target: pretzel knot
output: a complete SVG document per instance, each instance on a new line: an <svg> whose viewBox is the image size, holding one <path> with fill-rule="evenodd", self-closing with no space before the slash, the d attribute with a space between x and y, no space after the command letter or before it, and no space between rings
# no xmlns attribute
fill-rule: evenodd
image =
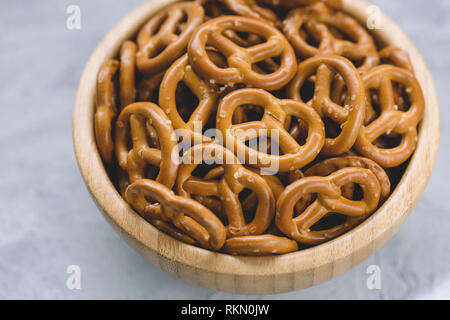
<svg viewBox="0 0 450 320"><path fill-rule="evenodd" d="M271 235L257 235L255 236L245 236L232 238L225 240L224 251L230 254L237 255L262 256L278 254L285 254L299 250L296 241L288 239L288 238Z"/></svg>
<svg viewBox="0 0 450 320"><path fill-rule="evenodd" d="M119 62L116 60L107 60L101 67L98 73L97 80L97 98L94 122L96 141L102 158L107 164L112 164L113 160L114 146L112 135L112 130L111 125L117 114L116 90L114 78L119 67Z"/></svg>
<svg viewBox="0 0 450 320"><path fill-rule="evenodd" d="M156 180L170 188L174 185L177 175L178 163L174 161L173 152L178 150L177 140L171 122L160 108L155 104L148 102L139 102L128 105L121 113L116 123L116 137L115 141L116 151L116 155L120 167L128 173L130 183L146 177L146 172L150 164L151 165L159 168L159 173ZM148 141L151 139L156 140L159 138L160 143L160 148L150 147ZM157 136L148 138L149 133L158 135ZM131 143L131 149L128 147Z"/></svg>
<svg viewBox="0 0 450 320"><path fill-rule="evenodd" d="M215 197L219 198L223 205L228 221L227 231L228 237L255 235L261 234L267 229L270 224L275 212L275 200L272 192L269 186L263 178L257 174L243 167L231 151L217 144L211 143L205 143L203 144L197 144L187 151L183 157L183 163L180 167L178 177L176 184L176 191L178 195L190 198L193 195L204 197ZM198 164L193 161L196 155L202 155L205 161L223 165L224 171L223 176L218 180L211 180L199 178L192 176L193 171L197 168ZM248 224L245 220L243 210L240 201L239 194L247 188L254 192L258 200L258 204L256 210L253 220Z"/></svg>
<svg viewBox="0 0 450 320"><path fill-rule="evenodd" d="M358 167L370 170L374 173L380 183L381 193L381 199L384 200L389 196L391 188L391 184L388 176L384 169L374 161L367 158L356 156L344 156L342 157L331 158L316 164L305 171L305 176L327 176L334 172L347 167ZM342 189L348 193L345 196L349 198L353 196L354 186L352 183L351 187Z"/></svg>
<svg viewBox="0 0 450 320"><path fill-rule="evenodd" d="M354 167L341 169L327 177L309 177L301 179L289 185L280 197L277 203L277 208L276 223L279 229L287 236L301 243L312 245L319 244L336 237L347 231L365 218L377 208L380 197L380 184L376 176L370 170ZM346 221L334 227L324 230L310 230L314 225L330 213L338 213L347 216ZM341 188L348 183L356 183L360 185L364 195L362 201L353 201L342 196ZM310 205L297 217L293 218L294 208L297 203L302 197L317 193L317 199Z"/></svg>
<svg viewBox="0 0 450 320"><path fill-rule="evenodd" d="M195 196L195 199L212 210L217 215L221 218L226 218L223 206L221 201L213 197ZM256 193L252 192L241 201L243 211L245 218L249 217L256 209L258 204L258 198ZM261 177L264 179L272 191L273 194L276 201L281 193L283 192L285 187L279 179L274 175L262 175ZM222 177L224 173L224 169L222 165L209 171L203 178L209 180L215 179L216 180ZM257 173L258 169L248 168L247 169Z"/></svg>
<svg viewBox="0 0 450 320"><path fill-rule="evenodd" d="M335 123L340 125L340 133L334 138L327 138L321 153L325 155L339 155L344 153L351 149L357 139L359 131L364 119L365 105L365 96L364 85L358 72L350 61L345 58L334 55L320 55L308 59L300 63L296 77L292 81L288 88L288 96L299 101L303 101L301 90L309 76L315 73L316 77L314 88L314 96L307 104L312 106L320 115L321 117L330 119ZM331 88L332 82L336 74L341 75L347 88L347 99L344 107L332 101L331 96Z"/></svg>
<svg viewBox="0 0 450 320"><path fill-rule="evenodd" d="M371 99L370 90L377 90L379 98L380 115L372 122L362 127L355 145L356 150L361 154L375 161L384 167L395 167L406 161L412 154L416 148L417 140L417 127L423 117L425 104L422 90L418 82L412 73L404 69L388 65L382 65L375 68L363 76L363 81L366 87L368 99ZM409 96L410 106L407 111L400 111L395 102L395 90L393 86L394 82L404 85ZM397 134L401 136L401 142L397 147L391 148L380 148L374 145L375 141L384 135L389 135L393 133Z"/></svg>
<svg viewBox="0 0 450 320"><path fill-rule="evenodd" d="M353 61L364 61L360 69L367 70L379 64L379 56L373 39L367 31L355 20L349 16L341 12L333 12L321 2L305 8L300 8L292 10L284 22L284 32L298 54L302 57L307 58L321 54L332 54L341 55ZM308 42L308 36L312 37L318 44L318 46L313 45ZM341 39L342 35L334 35L333 29L352 40ZM307 35L302 35L301 28L305 26Z"/></svg>
<svg viewBox="0 0 450 320"><path fill-rule="evenodd" d="M197 132L194 133L194 126L197 122L202 127L208 123L212 115L215 115L218 94L214 87L209 83L200 78L194 71L189 63L188 55L186 54L174 63L167 71L161 84L160 95L160 105L172 122L175 129L182 129L187 131L195 141ZM194 95L198 98L199 104L192 113L186 123L180 115L177 103L177 89L180 82L183 82ZM205 137L199 137L201 142Z"/></svg>
<svg viewBox="0 0 450 320"><path fill-rule="evenodd" d="M160 210L161 219L172 222L178 228L197 241L202 247L215 250L220 249L224 244L226 237L226 232L225 228L219 219L208 209L199 203L191 199L177 196L167 187L153 180L146 179L142 179L135 182L128 187L126 191L126 199L136 210L142 214L147 214L152 211L153 204L145 199L150 198L157 202Z"/></svg>
<svg viewBox="0 0 450 320"><path fill-rule="evenodd" d="M325 133L323 123L319 115L311 108L301 102L287 99L283 100L278 99L262 89L239 89L223 98L218 108L217 127L222 133L228 146L230 140L239 155L245 155L245 163L258 168L277 168L282 172L295 170L303 167L312 161L320 151L324 143ZM260 121L247 122L232 125L232 116L237 108L248 104L264 107L264 115ZM305 144L301 146L285 129L285 123L289 116L298 118L308 125L308 136ZM249 147L244 142L256 138L261 135L277 140L283 155L268 154Z"/></svg>
<svg viewBox="0 0 450 320"><path fill-rule="evenodd" d="M188 52L192 66L201 76L208 80L222 84L242 83L268 90L276 90L281 88L289 82L295 74L296 60L294 51L284 36L275 28L259 20L235 16L224 16L210 20L199 27L194 33L188 48ZM238 45L223 34L226 30L256 34L267 41L246 48ZM276 71L266 74L262 74L252 70L255 64L273 57L280 57L280 66ZM227 58L228 68L218 67L208 56L206 52L206 46L212 46Z"/></svg>
<svg viewBox="0 0 450 320"><path fill-rule="evenodd" d="M189 2L181 2L168 7L160 12L150 19L146 25L141 29L137 37L137 42L139 50L136 56L138 69L144 74L147 75L158 73L164 70L174 61L184 53L192 34L196 27L202 23L204 18L204 10L200 5ZM181 23L185 17L187 22Z"/></svg>

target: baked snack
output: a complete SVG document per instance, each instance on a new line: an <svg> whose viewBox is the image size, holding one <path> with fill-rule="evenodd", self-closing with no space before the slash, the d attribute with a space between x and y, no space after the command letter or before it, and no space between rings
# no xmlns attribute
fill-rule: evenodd
<svg viewBox="0 0 450 320"><path fill-rule="evenodd" d="M185 243L216 251L237 255L259 256L290 253L334 239L361 223L386 201L416 147L419 127L425 108L424 98L407 52L395 47L378 48L369 31L340 9L339 1L299 0L295 1L249 0L198 0L178 2L158 12L140 29L135 38L124 42L116 59L107 60L98 71L95 132L99 153L112 180L123 197L141 216L158 229Z"/></svg>

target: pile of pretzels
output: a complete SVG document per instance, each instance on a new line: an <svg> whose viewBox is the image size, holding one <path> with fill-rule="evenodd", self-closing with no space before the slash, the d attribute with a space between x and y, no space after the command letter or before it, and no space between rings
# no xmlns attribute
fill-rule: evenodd
<svg viewBox="0 0 450 320"><path fill-rule="evenodd" d="M362 25L341 10L339 0L199 0L175 3L159 11L142 26L136 37L123 43L118 58L105 61L98 73L95 118L95 134L99 152L110 176L123 197L144 219L163 232L185 243L228 254L260 256L289 253L320 244L340 236L366 219L389 197L399 171L401 175L416 147L419 124L423 118L425 103L421 88L415 77L408 53L397 47L378 48L374 39ZM270 152L271 142L264 148L252 148L250 141L266 134L269 139L276 133L279 153ZM222 141L204 133L213 128L222 135ZM199 154L204 156L201 162L176 160L194 158ZM277 171L270 174L263 170L276 166ZM253 133L243 137L237 134L242 131Z"/></svg>

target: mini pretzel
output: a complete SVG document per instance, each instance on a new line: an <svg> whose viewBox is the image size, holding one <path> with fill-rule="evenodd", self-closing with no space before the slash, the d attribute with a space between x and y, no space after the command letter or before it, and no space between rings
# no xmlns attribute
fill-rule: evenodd
<svg viewBox="0 0 450 320"><path fill-rule="evenodd" d="M258 235L256 236L244 236L227 239L223 248L225 252L234 255L263 256L278 254L285 254L299 250L296 241L288 239L288 238L271 235Z"/></svg>
<svg viewBox="0 0 450 320"><path fill-rule="evenodd" d="M136 62L136 44L131 41L125 41L121 47L120 58L120 104L121 110L131 103L135 102L136 98L135 74Z"/></svg>
<svg viewBox="0 0 450 320"><path fill-rule="evenodd" d="M200 5L190 2L181 2L168 7L160 12L149 20L147 24L141 29L137 37L137 42L139 50L136 56L138 69L145 75L149 75L161 72L184 53L192 34L196 27L202 23L204 18L204 10ZM179 34L177 32L180 27L180 23L186 15L187 20Z"/></svg>
<svg viewBox="0 0 450 320"><path fill-rule="evenodd" d="M148 102L138 102L127 106L121 113L116 123L116 138L115 142L116 152L116 156L120 167L128 173L130 183L146 177L146 171L149 165L152 165L160 168L158 176L156 180L170 188L174 185L177 173L178 165L172 158L172 153L178 150L177 141L171 122L160 108L155 104ZM148 124L153 128L159 139L160 143L160 149L150 147L148 141L146 124ZM129 146L130 141L132 146L130 150Z"/></svg>
<svg viewBox="0 0 450 320"><path fill-rule="evenodd" d="M94 121L95 133L97 145L102 158L106 163L111 164L113 163L114 142L112 136L112 123L117 114L116 100L117 100L115 83L114 78L119 67L119 62L116 60L107 60L100 68L97 77L97 94L96 109Z"/></svg>
<svg viewBox="0 0 450 320"><path fill-rule="evenodd" d="M365 103L365 95L364 86L358 72L352 63L345 58L334 55L320 55L308 59L299 64L297 76L293 79L287 90L288 96L302 102L301 89L310 75L316 73L316 79L314 87L314 96L308 103L319 113L322 118L328 118L340 125L342 130L336 138L327 138L321 153L325 155L340 155L350 150L355 142L364 119ZM331 96L331 84L336 73L342 77L347 88L347 104L342 106L332 101Z"/></svg>
<svg viewBox="0 0 450 320"><path fill-rule="evenodd" d="M218 109L217 123L217 127L225 138L225 141L231 140L239 155L245 154L247 163L254 156L256 156L255 163L249 163L249 165L261 168L269 165L278 167L280 171L289 171L301 168L308 164L315 158L322 148L324 141L324 129L322 120L314 110L301 102L292 100L280 100L263 90L257 89L241 89L233 92L226 96L221 102ZM284 155L271 155L252 149L245 145L245 141L240 141L238 136L239 130L246 134L246 139L256 138L249 135L251 133L258 135L260 134L259 130L264 130L264 134L270 135L272 130L278 130L280 148ZM233 125L232 118L234 111L239 107L247 104L251 104L260 106L264 108L264 114L261 120ZM308 136L304 145L300 146L294 138L288 133L284 127L288 116L292 116L300 119L308 124Z"/></svg>
<svg viewBox="0 0 450 320"><path fill-rule="evenodd" d="M178 228L197 241L202 247L217 250L223 246L226 238L226 232L225 228L221 222L213 213L196 201L184 197L176 196L169 188L155 181L147 179L142 179L135 182L128 187L126 193L126 199L136 210L142 214L147 214L152 211L153 204L149 203L145 198L151 198L158 202L161 216L171 222Z"/></svg>
<svg viewBox="0 0 450 320"><path fill-rule="evenodd" d="M155 217L155 213L159 213L160 212L159 208L154 208L158 210L151 210L147 213L145 206L141 206L142 212L140 212L141 216L149 222L159 230L165 233L174 238L184 242L192 245L196 244L196 241L171 224L170 222L162 220L162 217ZM123 198L126 199L126 191L129 185L128 174L124 170L119 167L118 170L118 188Z"/></svg>
<svg viewBox="0 0 450 320"><path fill-rule="evenodd" d="M301 243L311 245L319 244L336 237L347 231L365 218L377 208L380 197L380 185L378 179L370 170L352 167L342 169L334 173L327 177L309 177L301 179L288 186L280 197L277 203L277 208L276 223L279 229L287 236ZM339 213L347 216L346 222L326 230L312 231L311 227L330 213ZM348 183L358 183L361 187L364 193L364 198L360 201L352 201L342 196L341 188ZM317 199L310 205L298 217L293 218L294 208L297 202L303 197L317 192Z"/></svg>
<svg viewBox="0 0 450 320"><path fill-rule="evenodd" d="M268 90L276 90L281 88L289 82L295 74L296 59L294 51L284 36L275 28L261 21L244 17L230 16L224 16L210 20L199 27L194 33L188 48L188 52L191 63L195 70L204 78L221 84L242 83ZM246 48L239 46L222 33L227 30L257 34L268 41ZM276 72L265 74L256 73L252 68L254 64L274 57L280 57L281 64ZM218 67L207 55L206 48L209 44L226 57L229 68Z"/></svg>
<svg viewBox="0 0 450 320"><path fill-rule="evenodd" d="M355 149L361 154L375 161L383 167L395 167L405 162L412 154L416 148L417 138L417 127L423 117L425 104L422 90L418 82L412 73L404 69L388 65L382 65L373 69L362 77L368 93L371 89L377 90L379 95L379 102L381 113L378 118L369 124L362 127L355 145ZM405 111L400 111L395 103L395 91L393 87L394 82L403 84L406 88L411 104L409 110ZM379 148L373 144L380 136L393 133L401 135L401 142L397 147L388 149ZM368 99L371 99L369 92Z"/></svg>
<svg viewBox="0 0 450 320"><path fill-rule="evenodd" d="M281 181L274 175L260 175L266 182L272 191L275 201L277 200L280 194L284 191L285 187ZM222 203L214 198L210 197L196 197L195 199L209 208L214 212L220 217L224 214L224 209ZM258 202L257 194L253 192L246 197L241 201L244 217L253 212L257 208ZM222 177L225 171L223 166L220 166L209 171L203 178L206 180L216 180ZM258 170L253 168L245 168L254 172L258 175Z"/></svg>
<svg viewBox="0 0 450 320"><path fill-rule="evenodd" d="M233 12L245 17L261 20L269 23L276 26L280 24L277 15L273 11L268 8L262 7L258 5L256 0L219 0L223 3Z"/></svg>
<svg viewBox="0 0 450 320"><path fill-rule="evenodd" d="M284 32L289 41L291 42L298 55L304 58L308 58L320 54L332 54L341 55L353 61L365 60L359 70L367 70L379 64L379 60L378 53L373 39L367 31L354 19L342 12L333 12L320 2L312 6L292 10L284 22ZM308 43L306 38L300 33L301 28L304 24L307 29L308 34L316 40L319 44L317 47ZM334 28L341 32L353 41L337 38L329 28Z"/></svg>
<svg viewBox="0 0 450 320"><path fill-rule="evenodd" d="M395 47L390 46L383 49L379 52L380 58L380 62L383 64L390 64L407 70L413 72L412 64L408 53L402 49ZM336 102L342 102L346 100L345 85L340 81L333 86L332 100ZM396 103L402 110L407 108L405 100L403 96L404 92L404 88L398 87L394 89L396 92L395 97ZM373 108L370 102L366 107L365 124L369 123L374 120L377 116L377 112ZM377 99L376 95L373 100Z"/></svg>
<svg viewBox="0 0 450 320"><path fill-rule="evenodd" d="M386 47L379 52L380 58L382 64L391 64L398 67L403 68L413 73L413 67L408 53L401 48L389 46L390 47Z"/></svg>
<svg viewBox="0 0 450 320"><path fill-rule="evenodd" d="M261 234L267 229L270 224L275 212L275 200L272 191L264 179L257 174L243 167L231 151L217 144L211 143L206 143L193 146L183 157L183 163L180 167L176 187L176 193L187 198L193 195L207 197L216 196L222 201L228 221L227 231L228 237L255 235ZM196 154L204 155L205 160L223 163L224 171L223 177L219 180L207 180L193 177L192 173L198 165L192 161ZM245 220L243 211L239 198L239 194L246 188L252 190L256 195L258 199L258 204L254 218L249 224Z"/></svg>
<svg viewBox="0 0 450 320"><path fill-rule="evenodd" d="M167 71L162 81L160 89L160 105L172 122L175 129L183 129L189 132L195 140L194 128L195 122L199 123L202 127L207 124L212 115L215 115L218 94L214 87L212 87L210 83L203 80L196 74L189 63L188 55L186 54L174 63ZM177 92L177 88L180 82L183 82L198 99L199 103L197 107L193 110L187 122L181 117L178 109L176 96ZM201 142L203 136L200 139Z"/></svg>
<svg viewBox="0 0 450 320"><path fill-rule="evenodd" d="M391 184L388 176L384 169L375 162L367 158L356 156L345 156L343 157L338 157L325 160L316 164L305 171L305 176L327 176L332 173L341 169L348 167L358 167L362 168L367 169L373 172L377 178L380 184L381 190L381 199L384 200L389 196L391 188Z"/></svg>

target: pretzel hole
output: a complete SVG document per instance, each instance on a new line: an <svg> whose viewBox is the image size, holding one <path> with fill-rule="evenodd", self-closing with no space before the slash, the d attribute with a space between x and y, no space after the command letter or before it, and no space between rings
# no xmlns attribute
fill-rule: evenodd
<svg viewBox="0 0 450 320"><path fill-rule="evenodd" d="M291 121L290 127L288 132L294 137L299 144L299 145L303 145L306 143L308 136L308 131L309 127L307 123L298 119L293 117Z"/></svg>
<svg viewBox="0 0 450 320"><path fill-rule="evenodd" d="M264 115L264 110L265 109L260 106L256 105L242 105L235 109L235 110L233 114L233 125L242 123L247 122L257 121L261 121Z"/></svg>
<svg viewBox="0 0 450 320"><path fill-rule="evenodd" d="M188 15L184 12L183 11L183 16L180 20L176 27L175 31L173 32L177 35L179 35L186 29L186 25L188 20Z"/></svg>
<svg viewBox="0 0 450 320"><path fill-rule="evenodd" d="M411 89L408 89L405 85L401 83L393 82L393 86L395 94L394 97L396 105L398 110L405 112L409 110L411 103L410 97L408 91Z"/></svg>
<svg viewBox="0 0 450 320"><path fill-rule="evenodd" d="M377 147L381 149L392 149L397 147L401 144L402 138L402 136L394 132L390 132L380 137L373 142L373 144Z"/></svg>
<svg viewBox="0 0 450 320"><path fill-rule="evenodd" d="M161 42L160 42L152 49L154 50L150 50L148 54L148 58L153 58L161 54L166 48L166 46Z"/></svg>
<svg viewBox="0 0 450 320"><path fill-rule="evenodd" d="M317 195L318 194L315 193L311 194L305 195L298 200L294 207L294 213L293 218L295 218L297 217L304 212L306 208L317 200Z"/></svg>
<svg viewBox="0 0 450 320"><path fill-rule="evenodd" d="M250 149L255 150L261 153L269 155L284 155L277 140L266 136L260 136L249 140L244 143ZM254 158L246 159L246 163L255 164L259 161L253 157Z"/></svg>
<svg viewBox="0 0 450 320"><path fill-rule="evenodd" d="M355 43L357 42L353 39L352 39L342 31L339 29L333 26L328 26L328 28L331 34L337 39L341 40L345 40L350 41Z"/></svg>
<svg viewBox="0 0 450 320"><path fill-rule="evenodd" d="M343 224L347 221L348 217L345 215L337 213L330 213L315 223L310 229L312 231L321 231L330 229Z"/></svg>
<svg viewBox="0 0 450 320"><path fill-rule="evenodd" d="M194 177L200 178L204 178L209 172L216 168L220 166L220 164L211 164L201 163L195 168L191 175ZM221 174L210 179L211 180L219 180L222 176Z"/></svg>
<svg viewBox="0 0 450 320"><path fill-rule="evenodd" d="M299 31L300 35L305 42L310 46L317 48L321 45L320 44L321 39L318 39L320 38L314 36L313 31L312 33L305 22L300 28Z"/></svg>
<svg viewBox="0 0 450 320"><path fill-rule="evenodd" d="M261 61L253 64L251 69L257 73L266 75L267 74L271 74L277 71L278 70L281 63L281 61L280 57L272 57L272 58Z"/></svg>
<svg viewBox="0 0 450 320"><path fill-rule="evenodd" d="M302 86L300 90L301 101L307 102L308 101L312 100L314 96L314 89L315 85L314 84L315 80L315 76L313 77L308 77L308 78Z"/></svg>
<svg viewBox="0 0 450 320"><path fill-rule="evenodd" d="M349 59L354 65L357 69L363 66L366 60L366 58L361 58L363 59Z"/></svg>
<svg viewBox="0 0 450 320"><path fill-rule="evenodd" d="M154 167L156 166L149 165L149 166L147 170L147 174L146 178L153 179L151 180L156 180L157 177L159 173L160 169L159 167Z"/></svg>
<svg viewBox="0 0 450 320"><path fill-rule="evenodd" d="M341 134L342 130L341 126L328 117L323 117L323 119L325 126L325 133L327 138L333 139L337 137Z"/></svg>
<svg viewBox="0 0 450 320"><path fill-rule="evenodd" d="M341 189L342 196L348 199L348 200L357 201L362 201L364 198L364 193L362 188L360 184L354 183L349 183L349 184L342 186Z"/></svg>
<svg viewBox="0 0 450 320"><path fill-rule="evenodd" d="M245 188L239 195L239 201L242 205L243 213L245 221L248 225L254 218L256 213L256 211L258 204L258 200L251 189Z"/></svg>
<svg viewBox="0 0 450 320"><path fill-rule="evenodd" d="M199 100L183 82L179 82L176 91L176 104L178 112L184 122L188 122L194 110L199 104Z"/></svg>

